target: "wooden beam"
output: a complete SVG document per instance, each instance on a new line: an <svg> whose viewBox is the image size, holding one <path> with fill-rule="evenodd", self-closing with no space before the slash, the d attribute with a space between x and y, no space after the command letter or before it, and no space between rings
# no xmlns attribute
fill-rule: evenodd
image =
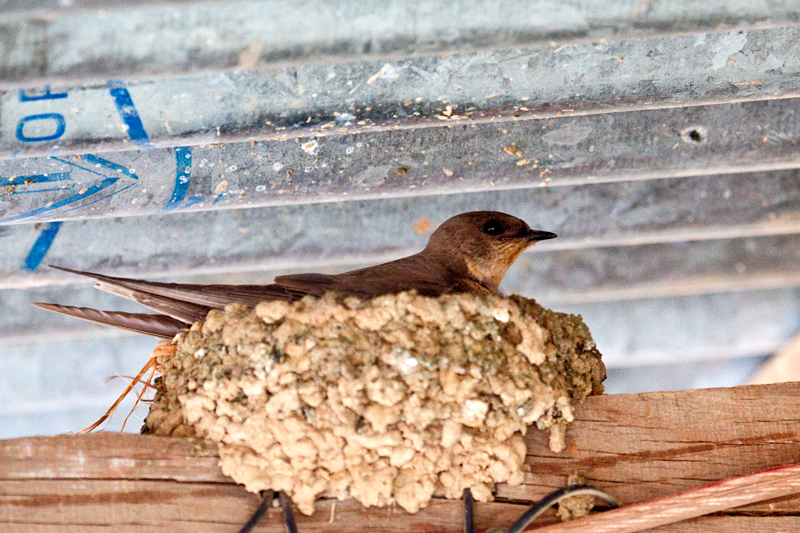
<svg viewBox="0 0 800 533"><path fill-rule="evenodd" d="M576 420L567 430L567 449L559 455L548 451L546 434L533 429L528 437L530 471L521 487L498 486L496 502L476 505L476 531L511 525L532 501L565 484L567 475L578 471L587 481L608 491L626 505L662 497L727 479L797 462L800 445L800 382L732 388L590 397L577 410ZM0 440L0 530L12 532L32 531L65 532L112 528L116 531L236 531L258 504L258 496L248 493L220 473L215 455L186 440L124 434L102 433ZM364 510L352 501L338 502L320 501L312 517L297 516L300 531L424 531L459 532L463 527L461 502L437 500L419 514L410 515L397 508ZM689 531L771 532L792 530L799 518L800 497L790 496L661 527L660 531L678 532ZM278 509L270 512L256 531L284 531ZM548 512L536 525L555 524L554 513Z"/></svg>

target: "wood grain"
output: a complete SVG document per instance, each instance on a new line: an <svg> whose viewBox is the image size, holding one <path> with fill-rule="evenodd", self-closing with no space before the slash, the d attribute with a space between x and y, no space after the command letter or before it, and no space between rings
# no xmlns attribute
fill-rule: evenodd
<svg viewBox="0 0 800 533"><path fill-rule="evenodd" d="M625 505L663 497L711 483L800 461L800 382L734 388L590 397L577 409L575 422L567 430L567 450L558 455L547 450L547 434L533 429L528 436L530 472L520 487L499 486L497 502L476 505L476 531L509 526L526 508L528 503L565 484L568 473L579 472L591 483L607 490ZM220 473L213 451L201 450L187 440L125 434L100 434L26 438L0 441L0 529L4 532L40 531L61 532L106 530L138 532L169 531L236 532L258 504L258 496L248 493ZM312 517L297 515L300 531L382 531L459 532L463 528L461 502L436 500L422 512L412 516L397 508L363 510L356 502L319 501ZM657 531L720 531L741 532L794 530L800 522L800 497L789 496L658 528ZM284 531L277 508L262 523L256 531ZM541 525L556 523L552 511L534 524Z"/></svg>

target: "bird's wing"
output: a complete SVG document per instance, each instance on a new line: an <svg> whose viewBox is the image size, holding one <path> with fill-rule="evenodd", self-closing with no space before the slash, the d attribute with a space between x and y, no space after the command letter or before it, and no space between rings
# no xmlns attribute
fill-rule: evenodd
<svg viewBox="0 0 800 533"><path fill-rule="evenodd" d="M163 315L158 315L103 311L86 308L40 303L33 304L41 308L94 322L160 337L170 338L193 323L205 320L208 312L214 308L221 308L230 303L240 303L252 307L262 301L275 300L294 301L311 292L298 288L276 285L203 285L164 283L108 276L53 266L59 270L89 277L97 280L95 287L105 291L137 302Z"/></svg>
<svg viewBox="0 0 800 533"><path fill-rule="evenodd" d="M75 274L90 277L98 281L97 288L137 302L142 294L150 295L150 303L139 302L149 307L159 297L179 302L211 308L221 308L230 303L241 303L252 307L261 301L274 300L282 300L289 301L298 299L308 293L304 291L276 285L210 285L165 283L108 276L91 272L79 271L50 265L53 268Z"/></svg>
<svg viewBox="0 0 800 533"><path fill-rule="evenodd" d="M315 273L307 273L305 274L299 274L280 276L275 277L274 282L276 286L288 291L293 291L305 295L322 296L326 292L340 288L339 278L337 276Z"/></svg>
<svg viewBox="0 0 800 533"><path fill-rule="evenodd" d="M177 333L188 328L189 324L183 322L164 315L143 314L120 312L104 311L86 308L43 303L32 303L36 307L101 324L108 325L136 332L167 339L173 338Z"/></svg>

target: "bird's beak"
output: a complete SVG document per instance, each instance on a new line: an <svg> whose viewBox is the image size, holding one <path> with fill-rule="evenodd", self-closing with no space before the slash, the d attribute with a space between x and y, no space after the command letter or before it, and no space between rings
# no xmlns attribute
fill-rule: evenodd
<svg viewBox="0 0 800 533"><path fill-rule="evenodd" d="M544 240L552 239L558 236L554 233L546 231L529 229L524 235L525 240L529 242L536 242Z"/></svg>

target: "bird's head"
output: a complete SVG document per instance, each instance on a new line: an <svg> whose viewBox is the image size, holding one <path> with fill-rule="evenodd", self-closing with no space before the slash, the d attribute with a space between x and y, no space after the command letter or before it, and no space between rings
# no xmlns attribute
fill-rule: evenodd
<svg viewBox="0 0 800 533"><path fill-rule="evenodd" d="M426 252L458 261L462 261L469 273L476 279L496 289L503 277L522 251L538 241L555 238L555 234L547 231L533 230L523 220L501 212L487 211L476 211L461 214L448 219L437 228L431 236L426 248Z"/></svg>

